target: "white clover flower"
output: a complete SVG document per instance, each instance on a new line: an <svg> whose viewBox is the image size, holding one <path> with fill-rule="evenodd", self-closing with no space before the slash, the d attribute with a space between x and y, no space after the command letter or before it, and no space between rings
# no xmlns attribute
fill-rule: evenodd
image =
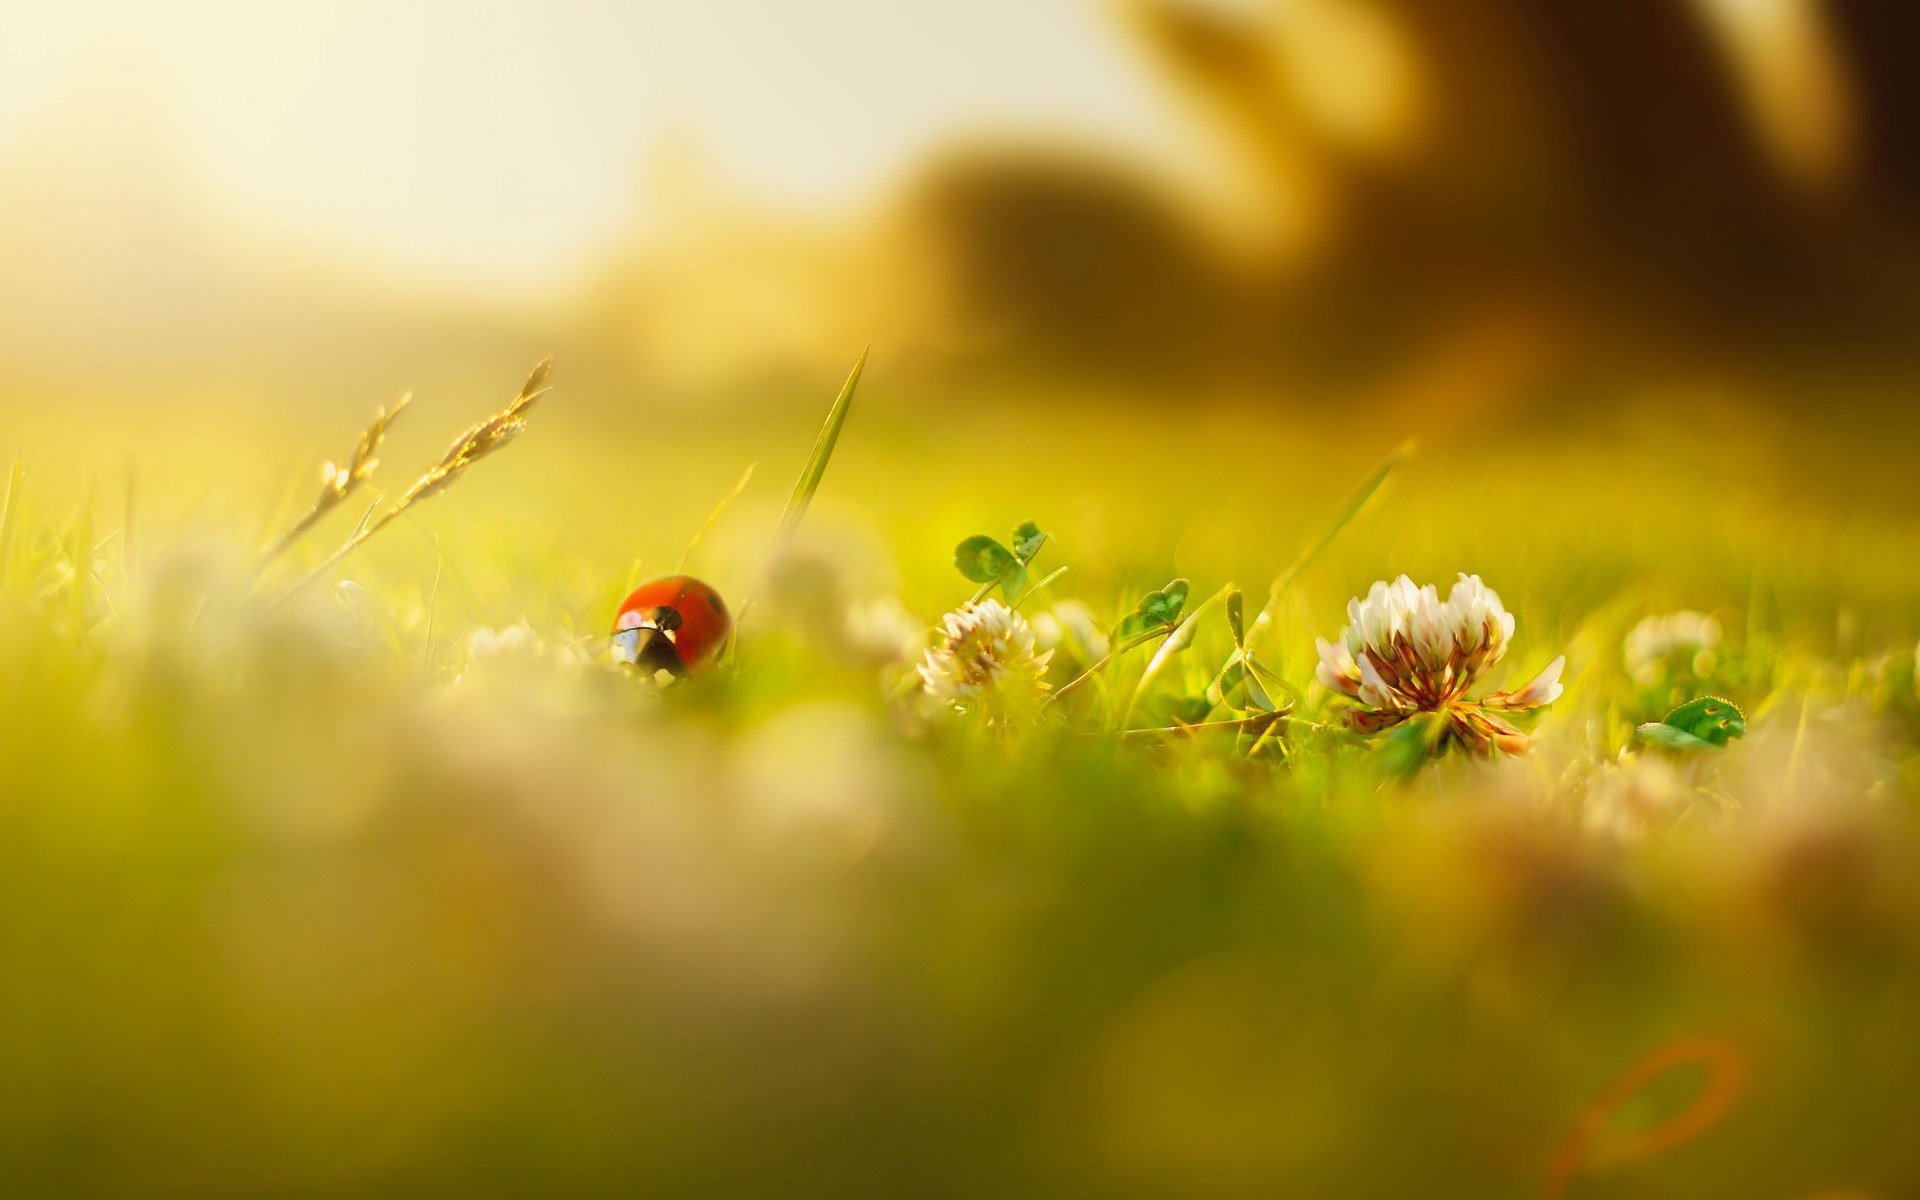
<svg viewBox="0 0 1920 1200"><path fill-rule="evenodd" d="M968 604L946 615L936 640L917 668L925 696L938 706L968 712L982 712L995 719L1036 705L1048 689L1043 677L1052 652L1037 650L1034 632L1026 620L997 599Z"/></svg>
<svg viewBox="0 0 1920 1200"><path fill-rule="evenodd" d="M1624 642L1625 668L1638 683L1651 684L1659 683L1672 668L1679 667L1694 675L1707 675L1713 668L1713 653L1723 637L1721 625L1715 617L1693 610L1683 610L1669 614L1644 618L1630 631Z"/></svg>
<svg viewBox="0 0 1920 1200"><path fill-rule="evenodd" d="M1358 703L1347 715L1356 730L1377 732L1425 711L1445 715L1448 736L1476 750L1525 751L1530 739L1491 710L1523 711L1549 704L1561 695L1562 655L1518 691L1494 693L1473 701L1466 694L1479 677L1506 655L1515 620L1504 608L1497 594L1476 576L1461 575L1444 603L1434 585L1417 586L1404 574L1391 583L1376 582L1365 598L1349 601L1347 626L1335 642L1316 639L1319 661L1315 676L1325 687Z"/></svg>

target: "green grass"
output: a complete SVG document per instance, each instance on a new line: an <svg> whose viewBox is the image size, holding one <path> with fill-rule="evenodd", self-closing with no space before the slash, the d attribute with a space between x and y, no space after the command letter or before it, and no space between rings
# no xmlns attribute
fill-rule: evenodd
<svg viewBox="0 0 1920 1200"><path fill-rule="evenodd" d="M1401 434L1220 412L1169 418L1002 404L904 413L869 377L783 566L763 579L787 480L800 473L819 409L651 423L642 439L567 413L564 383L518 444L348 559L343 576L268 604L351 532L345 511L255 580L289 477L308 469L298 440L193 430L188 414L134 455L97 430L42 437L8 495L0 560L0 1171L10 1194L1386 1196L1806 1196L1841 1184L1892 1197L1920 1178L1920 847L1911 824L1920 750L1920 537L1895 464L1828 472L1795 436L1688 437L1630 422L1571 440L1541 429L1431 436L1350 521L1342 510ZM1231 580L1258 606L1284 572L1259 653L1306 700L1280 739L1110 737L1151 648L1029 727L932 718L899 699L904 671L847 636L846 606L893 594L927 624L976 590L950 566L955 542L1033 518L1051 535L1035 571L1070 568L1029 611L1072 595L1109 623L1174 575L1192 580L1191 610ZM1518 616L1508 684L1567 652L1567 695L1536 719L1527 758L1406 765L1346 732L1311 683L1314 638L1337 632L1347 597L1403 570L1425 582L1477 571ZM696 548L688 569L757 604L730 669L657 693L599 660L612 608L634 579L667 571L748 462L762 469ZM1753 729L1724 754L1657 767L1629 752L1629 730L1697 688L1740 702ZM1699 679L1633 680L1620 641L1640 617L1686 607L1714 612L1727 637ZM1211 680L1234 647L1221 604L1160 667L1130 721L1154 726ZM399 480L467 418L420 401L381 454ZM1610 1083L1676 1044L1681 1068L1595 1110ZM1648 796L1672 806L1641 825L1593 817ZM1715 1080L1733 1090L1724 1114L1698 1107ZM138 462L138 539L121 482ZM475 633L527 622L518 641Z"/></svg>

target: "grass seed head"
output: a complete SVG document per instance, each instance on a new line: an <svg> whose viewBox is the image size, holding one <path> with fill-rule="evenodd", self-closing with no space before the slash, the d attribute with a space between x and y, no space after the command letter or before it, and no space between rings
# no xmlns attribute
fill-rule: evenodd
<svg viewBox="0 0 1920 1200"><path fill-rule="evenodd" d="M320 490L311 507L268 550L263 561L271 561L342 503L377 470L380 462L378 453L390 427L411 402L411 393L405 393L389 408L385 406L378 408L369 424L364 428L354 449L344 466L330 460L322 465Z"/></svg>
<svg viewBox="0 0 1920 1200"><path fill-rule="evenodd" d="M550 356L535 367L517 396L501 410L476 423L457 438L442 458L415 482L402 497L399 509L442 491L474 464L508 445L526 429L524 415L548 390L547 380L553 363Z"/></svg>

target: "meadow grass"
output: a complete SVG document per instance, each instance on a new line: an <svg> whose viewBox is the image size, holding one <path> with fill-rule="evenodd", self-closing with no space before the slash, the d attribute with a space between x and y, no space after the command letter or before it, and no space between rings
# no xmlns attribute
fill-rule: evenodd
<svg viewBox="0 0 1920 1200"><path fill-rule="evenodd" d="M1807 1196L1834 1186L1898 1197L1920 1179L1920 855L1911 806L1920 766L1920 531L1900 496L1896 467L1854 469L1842 491L1766 436L1619 427L1598 444L1537 429L1423 439L1374 496L1366 482L1401 439L1236 412L1154 415L983 405L962 428L873 400L869 379L825 475L803 462L820 407L739 420L649 422L645 440L613 436L556 398L516 448L373 540L335 503L258 572L295 444L238 455L154 447L140 465L138 540L119 475L59 476L121 453L92 431L43 440L9 484L0 542L0 1175L12 1193L1239 1196ZM1529 721L1530 755L1411 762L1349 732L1313 677L1313 638L1338 631L1346 599L1399 572L1444 584L1460 569L1481 574L1518 618L1504 685L1567 653L1567 694ZM1077 597L1106 629L1173 577L1191 581L1187 648L1155 659L1151 642L1025 725L972 721L914 704L911 637L979 590L951 567L956 542L1031 519L1049 534L1032 576L1069 569L1020 605L1035 616ZM625 588L680 561L753 606L726 668L659 691L606 662L605 629ZM1125 738L1121 729L1173 729L1235 653L1226 584L1236 582L1287 720L1273 728ZM1700 691L1739 702L1752 728L1723 753L1676 758L1634 748L1633 727ZM1636 622L1680 608L1713 615L1721 641L1636 676L1622 650ZM424 398L379 456L435 461ZM794 472L812 505L804 526L782 521ZM750 462L763 465L707 532L702 523Z"/></svg>

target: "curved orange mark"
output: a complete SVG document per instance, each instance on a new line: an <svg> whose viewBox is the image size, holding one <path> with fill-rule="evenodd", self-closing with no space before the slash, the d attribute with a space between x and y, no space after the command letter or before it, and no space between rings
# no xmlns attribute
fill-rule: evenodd
<svg viewBox="0 0 1920 1200"><path fill-rule="evenodd" d="M1747 1051L1731 1040L1708 1036L1690 1036L1665 1044L1633 1064L1607 1086L1579 1116L1549 1163L1543 1198L1557 1200L1565 1195L1569 1183L1584 1167L1595 1165L1617 1166L1658 1156L1697 1138L1720 1122L1745 1091L1749 1075ZM1607 1136L1607 1125L1632 1098L1670 1071L1694 1065L1703 1069L1707 1078L1690 1105L1666 1120L1649 1127Z"/></svg>

